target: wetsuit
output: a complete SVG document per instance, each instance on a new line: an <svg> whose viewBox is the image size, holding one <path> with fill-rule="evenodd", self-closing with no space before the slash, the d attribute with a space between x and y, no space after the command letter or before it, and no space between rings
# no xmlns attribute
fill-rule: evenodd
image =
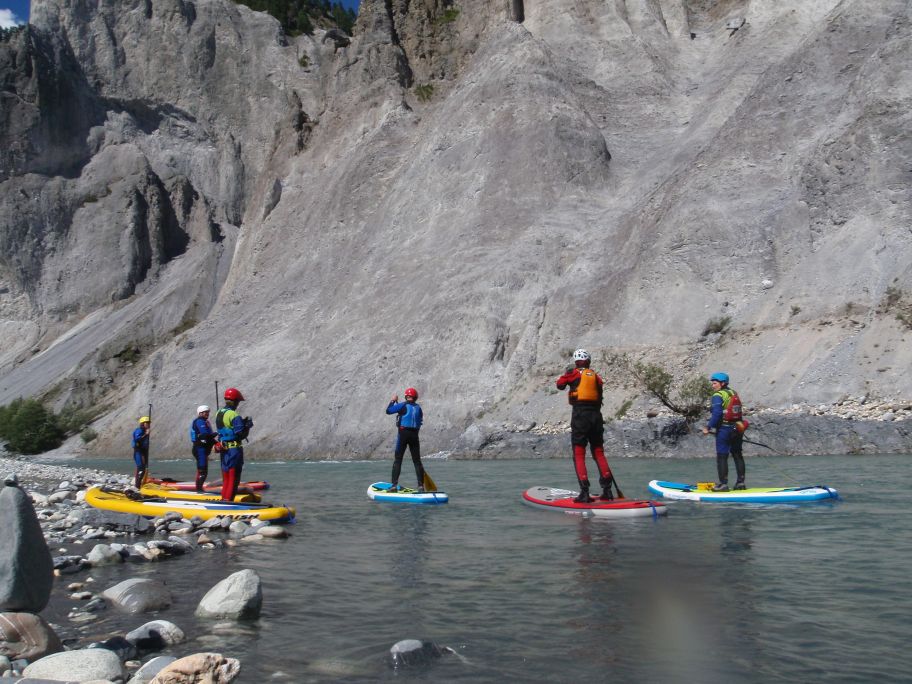
<svg viewBox="0 0 912 684"><path fill-rule="evenodd" d="M149 434L143 427L138 427L133 431L132 440L133 456L135 464L135 486L138 490L142 485L148 468L149 450Z"/></svg>
<svg viewBox="0 0 912 684"><path fill-rule="evenodd" d="M222 500L232 501L236 495L240 483L244 459L242 440L247 437L252 426L252 420L243 418L232 408L227 406L217 412L216 419L216 428L223 447L221 454L221 467L223 478L221 493Z"/></svg>
<svg viewBox="0 0 912 684"><path fill-rule="evenodd" d="M390 402L385 412L390 415L396 414L398 432L394 455L395 459L392 471L391 484L397 486L401 470L401 466L406 447L408 447L415 469L419 487L423 486L424 478L424 471L420 455L419 431L423 422L423 412L420 406L414 402Z"/></svg>
<svg viewBox="0 0 912 684"><path fill-rule="evenodd" d="M189 433L192 446L191 452L197 466L196 485L197 492L203 492L203 486L208 475L208 459L216 440L216 435L209 423L208 419L198 416L191 424Z"/></svg>
<svg viewBox="0 0 912 684"><path fill-rule="evenodd" d="M707 424L707 429L716 431L715 437L719 483L728 485L728 457L730 453L735 463L737 475L737 484L743 484L745 479L745 463L743 457L743 434L737 430L735 425L736 421L724 421L724 415L727 404L736 393L732 390L726 387L713 394L711 402L711 416Z"/></svg>
<svg viewBox="0 0 912 684"><path fill-rule="evenodd" d="M569 388L568 400L572 407L571 418L571 440L575 470L582 492L587 495L590 487L585 459L587 442L598 468L604 498L610 498L610 488L613 478L604 453L604 424L601 412L603 382L600 376L586 367L577 367L569 370L556 380L556 386L560 391ZM580 397L581 384L584 382L583 373L591 374L585 379L589 386L586 394Z"/></svg>

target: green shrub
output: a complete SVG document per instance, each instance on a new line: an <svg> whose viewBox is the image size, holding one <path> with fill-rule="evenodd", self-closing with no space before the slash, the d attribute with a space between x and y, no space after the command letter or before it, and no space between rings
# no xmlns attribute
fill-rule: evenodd
<svg viewBox="0 0 912 684"><path fill-rule="evenodd" d="M428 101L432 98L434 91L434 86L431 84L422 84L415 87L414 91L418 100L424 102Z"/></svg>
<svg viewBox="0 0 912 684"><path fill-rule="evenodd" d="M683 380L676 384L673 375L660 365L651 363L634 362L625 356L614 357L612 361L632 376L638 386L669 409L691 421L696 419L708 409L712 389L708 380L701 376L694 376Z"/></svg>
<svg viewBox="0 0 912 684"><path fill-rule="evenodd" d="M309 56L305 53L300 56L298 61L299 65L303 68L309 68L310 64Z"/></svg>
<svg viewBox="0 0 912 684"><path fill-rule="evenodd" d="M60 446L65 435L54 413L48 410L37 400L20 398L0 408L0 438L4 439L11 451L23 454L35 454L44 452Z"/></svg>
<svg viewBox="0 0 912 684"><path fill-rule="evenodd" d="M82 439L83 443L87 444L97 438L98 434L94 429L90 428L85 428L80 434L80 438Z"/></svg>
<svg viewBox="0 0 912 684"><path fill-rule="evenodd" d="M633 404L635 399L630 398L625 400L617 410L614 415L614 418L619 420L623 418L627 413Z"/></svg>
<svg viewBox="0 0 912 684"><path fill-rule="evenodd" d="M731 322L731 316L723 316L716 319L711 319L705 326L701 334L702 338L711 334L724 332L728 327Z"/></svg>
<svg viewBox="0 0 912 684"><path fill-rule="evenodd" d="M797 305L792 305L791 308L790 312L790 316L794 316L798 315L801 311L801 307Z"/></svg>
<svg viewBox="0 0 912 684"><path fill-rule="evenodd" d="M443 11L444 12L435 19L435 24L441 25L454 22L458 17L460 13L459 9L455 7L450 7Z"/></svg>

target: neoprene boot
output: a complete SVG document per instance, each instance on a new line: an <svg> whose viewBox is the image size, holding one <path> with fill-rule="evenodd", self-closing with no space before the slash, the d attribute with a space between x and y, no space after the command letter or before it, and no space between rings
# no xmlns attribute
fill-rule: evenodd
<svg viewBox="0 0 912 684"><path fill-rule="evenodd" d="M712 488L712 492L728 492L729 490L727 483L722 482L715 484Z"/></svg>
<svg viewBox="0 0 912 684"><path fill-rule="evenodd" d="M580 492L578 496L574 498L574 502L581 503L592 503L593 501L589 494L590 486L590 482L587 480L579 480Z"/></svg>
<svg viewBox="0 0 912 684"><path fill-rule="evenodd" d="M743 480L739 480L734 486L734 490L745 490L746 486Z"/></svg>
<svg viewBox="0 0 912 684"><path fill-rule="evenodd" d="M600 477L599 482L602 488L602 493L600 498L605 501L610 501L614 499L611 488L613 483L613 477L609 476L605 477Z"/></svg>

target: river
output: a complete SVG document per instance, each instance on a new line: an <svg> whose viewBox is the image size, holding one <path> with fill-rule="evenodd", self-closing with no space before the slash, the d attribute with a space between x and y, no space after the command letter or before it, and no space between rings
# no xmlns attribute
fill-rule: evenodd
<svg viewBox="0 0 912 684"><path fill-rule="evenodd" d="M912 506L907 490L909 456L750 457L749 485L827 484L840 490L842 501L798 506L756 506L671 503L668 517L617 521L585 519L523 506L520 493L531 485L575 486L571 459L512 461L425 461L430 474L451 497L448 506L423 507L373 503L364 494L369 482L388 479L390 462L324 463L247 463L245 479L266 479L274 485L265 499L298 507L292 538L205 552L165 562L93 569L96 591L135 574L157 577L170 586L177 603L157 616L178 624L189 636L172 654L214 650L242 660L240 682L499 681L575 682L588 678L626 682L661 678L669 681L750 682L824 680L829 682L908 681L912 660L909 654L912 539L904 521ZM206 591L229 573L253 567L264 580L264 607L259 621L238 624L198 620L192 612ZM649 479L713 480L714 460L625 458L611 463L627 497L647 497ZM46 616L79 644L137 627L148 618L107 611L89 627L68 624L66 613L76 602L67 598L63 586L87 574L61 577ZM394 671L387 662L389 646L404 638L428 639L454 649L458 654L413 669ZM190 478L190 459L152 464L155 475ZM128 471L132 465L127 459L78 461L77 465ZM401 482L410 483L412 466L406 458Z"/></svg>

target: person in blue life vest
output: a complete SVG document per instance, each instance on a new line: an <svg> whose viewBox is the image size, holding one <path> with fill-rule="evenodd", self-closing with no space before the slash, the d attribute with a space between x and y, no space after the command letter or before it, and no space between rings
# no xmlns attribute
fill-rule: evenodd
<svg viewBox="0 0 912 684"><path fill-rule="evenodd" d="M146 479L148 468L151 421L149 416L143 416L139 418L139 427L134 430L132 434L132 443L133 455L135 466L135 475L134 482L137 489L141 487Z"/></svg>
<svg viewBox="0 0 912 684"><path fill-rule="evenodd" d="M221 467L223 479L221 494L221 500L232 501L236 495L241 479L244 460L244 453L242 441L247 438L253 426L253 419L241 417L236 410L239 404L244 398L240 391L230 386L224 393L225 407L218 411L215 420L218 437L222 445L221 458Z"/></svg>
<svg viewBox="0 0 912 684"><path fill-rule="evenodd" d="M402 462L406 447L408 447L414 466L418 483L418 491L425 492L424 483L425 476L420 454L419 431L423 422L423 410L417 402L418 394L416 388L410 387L404 391L405 402L399 402L398 394L393 397L386 409L387 415L396 415L397 435L392 472L390 491L399 491L398 483Z"/></svg>
<svg viewBox="0 0 912 684"><path fill-rule="evenodd" d="M715 440L717 460L718 482L713 487L713 491L729 491L728 480L728 458L730 454L735 463L737 479L734 490L745 490L745 463L743 457L743 431L746 427L746 423L743 419L742 403L737 393L729 387L729 376L723 372L717 372L710 376L713 393L711 401L711 415L707 424L702 431L705 436L715 429Z"/></svg>
<svg viewBox="0 0 912 684"><path fill-rule="evenodd" d="M208 474L208 462L210 454L217 440L217 436L209 423L210 407L206 405L202 405L197 408L197 417L192 421L189 431L189 436L191 444L191 452L195 462L197 471L195 483L197 493L203 493L203 487Z"/></svg>
<svg viewBox="0 0 912 684"><path fill-rule="evenodd" d="M590 368L591 356L585 349L577 349L573 354L574 365L556 380L556 387L561 391L569 388L568 400L572 407L571 416L571 437L574 465L580 488L580 493L574 500L580 503L590 503L594 501L589 493L590 487L585 459L587 442L590 447L600 475L599 482L602 488L601 500L608 501L614 499L611 489L614 480L604 452L604 424L601 410L603 395L603 380L595 371Z"/></svg>

